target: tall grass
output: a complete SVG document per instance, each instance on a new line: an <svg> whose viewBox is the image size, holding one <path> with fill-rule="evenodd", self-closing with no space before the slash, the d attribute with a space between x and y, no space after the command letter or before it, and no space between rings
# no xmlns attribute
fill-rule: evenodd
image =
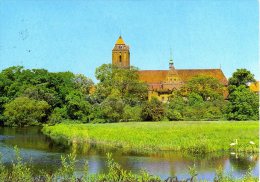
<svg viewBox="0 0 260 182"><path fill-rule="evenodd" d="M164 151L185 151L191 153L200 153L198 154L220 151L251 152L258 152L259 134L259 123L256 121L236 121L232 122L228 121L200 122L187 121L183 122L147 122L123 123L101 124L59 124L52 126L45 125L42 130L44 134L50 137L55 141L66 145L70 145L74 143L87 145L93 144L100 146L114 148L121 148L126 151L131 152L135 152ZM237 138L237 144L234 146L229 145L233 142L233 144ZM254 141L254 145L250 144L250 141Z"/></svg>

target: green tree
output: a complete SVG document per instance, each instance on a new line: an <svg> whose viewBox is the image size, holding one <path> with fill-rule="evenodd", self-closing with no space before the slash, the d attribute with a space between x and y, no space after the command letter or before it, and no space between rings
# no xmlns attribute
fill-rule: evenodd
<svg viewBox="0 0 260 182"><path fill-rule="evenodd" d="M118 95L124 102L126 104L133 106L137 105L141 105L141 103L147 100L147 85L144 83L140 82L139 77L137 72L137 68L133 67L130 67L130 69L121 69L114 66L110 64L103 64L103 65L97 68L96 71L96 78L101 82L97 84L95 93L98 98L99 102L101 102L105 99L111 94L112 90L118 90Z"/></svg>
<svg viewBox="0 0 260 182"><path fill-rule="evenodd" d="M199 76L194 77L190 80L187 83L181 90L182 95L187 97L187 95L192 94L190 93L195 93L199 95L203 98L204 101L210 100L214 100L225 99L223 98L224 90L224 86L215 78L208 76L203 75L199 75Z"/></svg>
<svg viewBox="0 0 260 182"><path fill-rule="evenodd" d="M231 78L229 78L228 82L229 86L233 86L238 87L242 85L246 86L247 88L248 83L253 82L255 82L254 76L249 70L243 69L238 69L233 73Z"/></svg>
<svg viewBox="0 0 260 182"><path fill-rule="evenodd" d="M93 86L93 82L88 78L82 75L76 75L70 72L59 72L55 73L49 72L44 69L25 69L19 65L15 67L10 67L1 71L0 74L0 125L4 122L8 123L7 119L3 114L5 109L4 105L17 98L18 97L26 97L32 100L42 101L46 101L50 106L47 113L46 118L50 116L52 112L54 112L53 117L60 114L57 109L54 111L55 108L62 108L66 110L68 104L69 108L70 119L81 118L85 118L87 110L83 109L82 102L79 103L80 107L72 107L73 100L78 98L72 98L70 94L73 92L79 92L83 100L89 95L89 89Z"/></svg>
<svg viewBox="0 0 260 182"><path fill-rule="evenodd" d="M157 98L153 97L152 97L150 101L145 102L145 103L142 108L141 117L143 120L144 121L159 121L163 119L165 114L165 109L162 103Z"/></svg>
<svg viewBox="0 0 260 182"><path fill-rule="evenodd" d="M78 91L72 91L65 97L66 103L67 113L70 118L74 120L80 120L84 122L86 122L88 121L88 117L90 113L91 109L91 107L90 103L86 101L86 99L82 93Z"/></svg>
<svg viewBox="0 0 260 182"><path fill-rule="evenodd" d="M35 86L31 86L24 90L23 94L20 95L33 99L41 101L42 100L46 101L52 108L55 108L56 106L61 104L61 102L59 98L57 93L53 90L48 88L45 87L47 86L41 85L37 85Z"/></svg>
<svg viewBox="0 0 260 182"><path fill-rule="evenodd" d="M185 107L187 107L187 99L185 99L181 96L179 92L175 92L172 96L169 97L169 102L167 106L167 111L166 115L167 117L170 121L179 120L183 120L183 115Z"/></svg>
<svg viewBox="0 0 260 182"><path fill-rule="evenodd" d="M244 85L242 85L240 86L235 88L235 89L229 96L229 102L227 109L227 118L230 120L258 120L259 118L259 99L258 95L254 93L248 88Z"/></svg>
<svg viewBox="0 0 260 182"><path fill-rule="evenodd" d="M101 108L103 117L101 117L107 121L105 122L118 122L122 121L123 117L124 109L124 104L123 100L119 97L119 91L117 90L113 90L111 94L101 103Z"/></svg>
<svg viewBox="0 0 260 182"><path fill-rule="evenodd" d="M81 91L83 94L88 95L90 92L90 90L94 85L93 81L89 78L81 74L77 74L76 76L75 74L74 82L77 90Z"/></svg>
<svg viewBox="0 0 260 182"><path fill-rule="evenodd" d="M127 104L124 108L123 119L125 121L141 121L141 114L142 108L140 106L136 106L132 107L128 105Z"/></svg>
<svg viewBox="0 0 260 182"><path fill-rule="evenodd" d="M4 105L5 109L4 113L3 113L7 120L6 119L5 125L12 126L19 126L19 127L31 125L38 125L43 122L45 122L47 118L46 118L49 107L50 107L47 102L43 101L34 100L27 97L18 97L12 101L11 102Z"/></svg>
<svg viewBox="0 0 260 182"><path fill-rule="evenodd" d="M48 123L53 124L61 123L63 121L67 119L68 119L67 109L65 106L61 108L56 107L53 111L49 118Z"/></svg>

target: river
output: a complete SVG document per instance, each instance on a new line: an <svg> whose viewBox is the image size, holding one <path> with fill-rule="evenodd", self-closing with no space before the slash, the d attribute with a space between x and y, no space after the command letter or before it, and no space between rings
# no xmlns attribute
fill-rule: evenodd
<svg viewBox="0 0 260 182"><path fill-rule="evenodd" d="M131 170L133 172L138 172L142 169L146 169L151 174L160 176L163 180L170 176L176 176L180 179L185 179L189 177L188 172L189 167L195 166L198 173L198 179L206 179L212 181L219 166L223 167L224 172L229 173L236 177L241 177L251 168L254 176L259 176L259 159L258 154L242 154L216 153L200 156L196 156L187 154L172 152L159 152L147 155L127 154L119 150L108 151L112 154L115 161L117 162L125 169ZM10 128L2 127L0 130L0 152L2 155L2 162L8 166L10 166L15 157L14 150L14 146L16 146L20 149L21 155L24 161L30 163L34 170L36 172L41 169L54 172L61 164L60 159L61 155L67 154L71 152L70 149L54 143L48 138L42 134L39 127L17 128ZM77 154L76 170L78 174L81 174L85 162L87 159L89 166L89 172L92 173L104 172L107 170L106 165L106 155L107 151L103 149L91 148Z"/></svg>

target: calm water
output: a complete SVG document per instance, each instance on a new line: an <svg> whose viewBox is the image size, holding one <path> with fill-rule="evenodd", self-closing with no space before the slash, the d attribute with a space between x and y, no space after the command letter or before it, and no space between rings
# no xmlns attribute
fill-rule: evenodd
<svg viewBox="0 0 260 182"><path fill-rule="evenodd" d="M188 178L188 167L195 165L199 174L197 178L202 179L213 180L216 169L222 165L225 172L231 172L234 176L239 177L243 176L247 170L251 167L254 176L259 176L259 160L258 155L232 155L225 153L216 153L204 156L197 156L172 152L163 152L146 155L141 155L125 154L119 150L110 151L113 155L114 160L121 164L123 168L137 173L140 169L145 169L152 174L157 175L165 179L170 176L178 176L178 179ZM0 151L3 156L2 161L9 166L14 159L14 153L13 148L16 144L21 151L22 158L27 162L30 162L34 170L44 169L50 171L55 171L60 165L60 156L69 153L71 150L55 144L40 132L40 128L34 127L30 128L17 129L11 128L0 128ZM79 175L85 162L87 159L89 166L89 172L94 173L103 172L107 170L105 165L106 161L106 151L92 148L85 150L77 155L77 163L76 168Z"/></svg>

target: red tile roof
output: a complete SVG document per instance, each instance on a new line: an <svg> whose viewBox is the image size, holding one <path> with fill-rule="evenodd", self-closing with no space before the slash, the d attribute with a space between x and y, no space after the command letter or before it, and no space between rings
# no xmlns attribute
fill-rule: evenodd
<svg viewBox="0 0 260 182"><path fill-rule="evenodd" d="M189 81L191 78L196 76L201 75L211 76L219 80L222 84L227 85L228 83L227 79L226 78L221 69L176 69L177 72L182 81L185 82ZM160 83L165 82L168 74L169 70L140 70L142 71L138 71L139 76L140 80L141 80L149 84L150 83Z"/></svg>

